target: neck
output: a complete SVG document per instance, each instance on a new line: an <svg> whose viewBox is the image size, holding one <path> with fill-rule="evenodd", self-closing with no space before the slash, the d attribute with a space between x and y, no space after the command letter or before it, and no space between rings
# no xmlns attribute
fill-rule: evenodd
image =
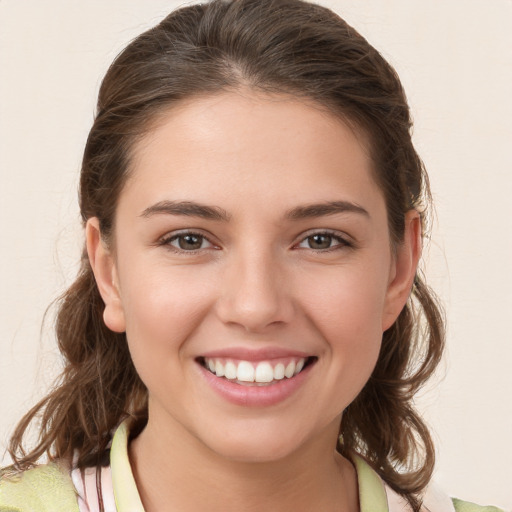
<svg viewBox="0 0 512 512"><path fill-rule="evenodd" d="M187 432L177 433L174 428L167 430L158 428L150 422L142 433L130 444L129 451L133 472L146 512L188 511L207 510L211 512L227 512L243 510L249 512L268 510L277 512L322 510L328 512L343 510L349 512L358 512L357 478L352 464L335 451L337 425L331 426L326 432L326 436L304 444L300 449L278 460L259 462L237 461L225 458L211 450Z"/></svg>

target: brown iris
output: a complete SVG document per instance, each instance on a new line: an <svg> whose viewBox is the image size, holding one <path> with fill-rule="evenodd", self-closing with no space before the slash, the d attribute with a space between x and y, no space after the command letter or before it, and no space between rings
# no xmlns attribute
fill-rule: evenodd
<svg viewBox="0 0 512 512"><path fill-rule="evenodd" d="M310 248L315 249L326 249L331 247L332 240L333 236L326 234L316 234L308 237L308 243Z"/></svg>
<svg viewBox="0 0 512 512"><path fill-rule="evenodd" d="M203 237L199 235L191 234L186 234L178 236L178 244L180 249L187 250L196 250L201 248L203 241Z"/></svg>

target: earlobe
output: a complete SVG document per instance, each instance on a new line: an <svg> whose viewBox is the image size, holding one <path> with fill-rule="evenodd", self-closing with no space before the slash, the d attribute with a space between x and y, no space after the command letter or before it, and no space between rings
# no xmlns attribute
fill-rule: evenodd
<svg viewBox="0 0 512 512"><path fill-rule="evenodd" d="M414 280L422 248L421 219L419 213L415 210L410 210L405 217L405 227L403 241L397 248L393 263L393 270L386 294L386 300L383 318L382 330L385 331L393 324L405 305L410 294Z"/></svg>
<svg viewBox="0 0 512 512"><path fill-rule="evenodd" d="M115 332L125 332L125 320L117 277L117 271L113 255L102 240L98 219L94 217L87 220L86 228L86 244L89 261L101 296L105 304L104 314L103 315L106 326L111 330Z"/></svg>

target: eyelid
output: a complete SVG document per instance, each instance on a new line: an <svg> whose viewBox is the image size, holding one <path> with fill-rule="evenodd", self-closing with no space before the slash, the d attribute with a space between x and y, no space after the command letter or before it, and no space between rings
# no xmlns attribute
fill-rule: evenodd
<svg viewBox="0 0 512 512"><path fill-rule="evenodd" d="M170 250L177 253L189 253L193 254L201 251L213 249L220 249L220 244L213 241L214 236L200 229L188 228L167 232L164 236L159 237L155 245L160 246L165 246ZM331 229L323 229L319 228L309 230L300 234L296 239L297 241L293 244L292 248L301 248L298 246L310 237L316 235L325 235L330 236L340 242L326 249L318 249L308 248L309 250L317 252L326 252L345 247L350 248L355 247L355 242L352 237L343 232ZM186 250L178 248L169 243L183 235L194 235L202 238L208 242L209 247L192 250Z"/></svg>
<svg viewBox="0 0 512 512"><path fill-rule="evenodd" d="M355 242L350 236L345 233L336 230L328 229L313 229L305 232L301 234L297 242L293 244L293 248L300 248L299 245L304 242L310 237L316 235L325 235L330 236L340 242L333 246L326 249L322 249L304 248L312 251L319 252L328 252L336 249L345 247L347 248L351 248L355 247Z"/></svg>
<svg viewBox="0 0 512 512"><path fill-rule="evenodd" d="M196 253L200 251L209 250L213 248L216 249L220 249L220 245L212 241L213 236L209 234L205 234L201 229L185 228L166 233L166 234L158 238L156 245L159 246L164 246L174 252L181 254L187 253L192 254ZM200 237L208 242L210 246L209 247L192 250L185 250L171 245L171 242L180 237L180 236L193 235Z"/></svg>

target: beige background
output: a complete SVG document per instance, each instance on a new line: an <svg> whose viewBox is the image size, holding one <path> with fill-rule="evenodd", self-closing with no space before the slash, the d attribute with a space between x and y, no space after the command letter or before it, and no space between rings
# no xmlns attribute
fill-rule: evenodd
<svg viewBox="0 0 512 512"><path fill-rule="evenodd" d="M439 456L436 480L451 494L485 504L494 503L512 510L512 335L510 325L512 310L512 0L328 0L320 2L336 10L368 38L395 66L404 82L415 118L415 141L430 173L437 209L432 243L426 254L428 277L445 301L449 323L447 359L438 381L417 401L434 430ZM71 281L80 252L81 238L76 201L77 174L100 80L109 63L128 41L182 2L158 0L43 0L0 0L0 456L16 420L41 394L58 372L59 364L51 329L51 314L46 328L40 329L46 307Z"/></svg>

